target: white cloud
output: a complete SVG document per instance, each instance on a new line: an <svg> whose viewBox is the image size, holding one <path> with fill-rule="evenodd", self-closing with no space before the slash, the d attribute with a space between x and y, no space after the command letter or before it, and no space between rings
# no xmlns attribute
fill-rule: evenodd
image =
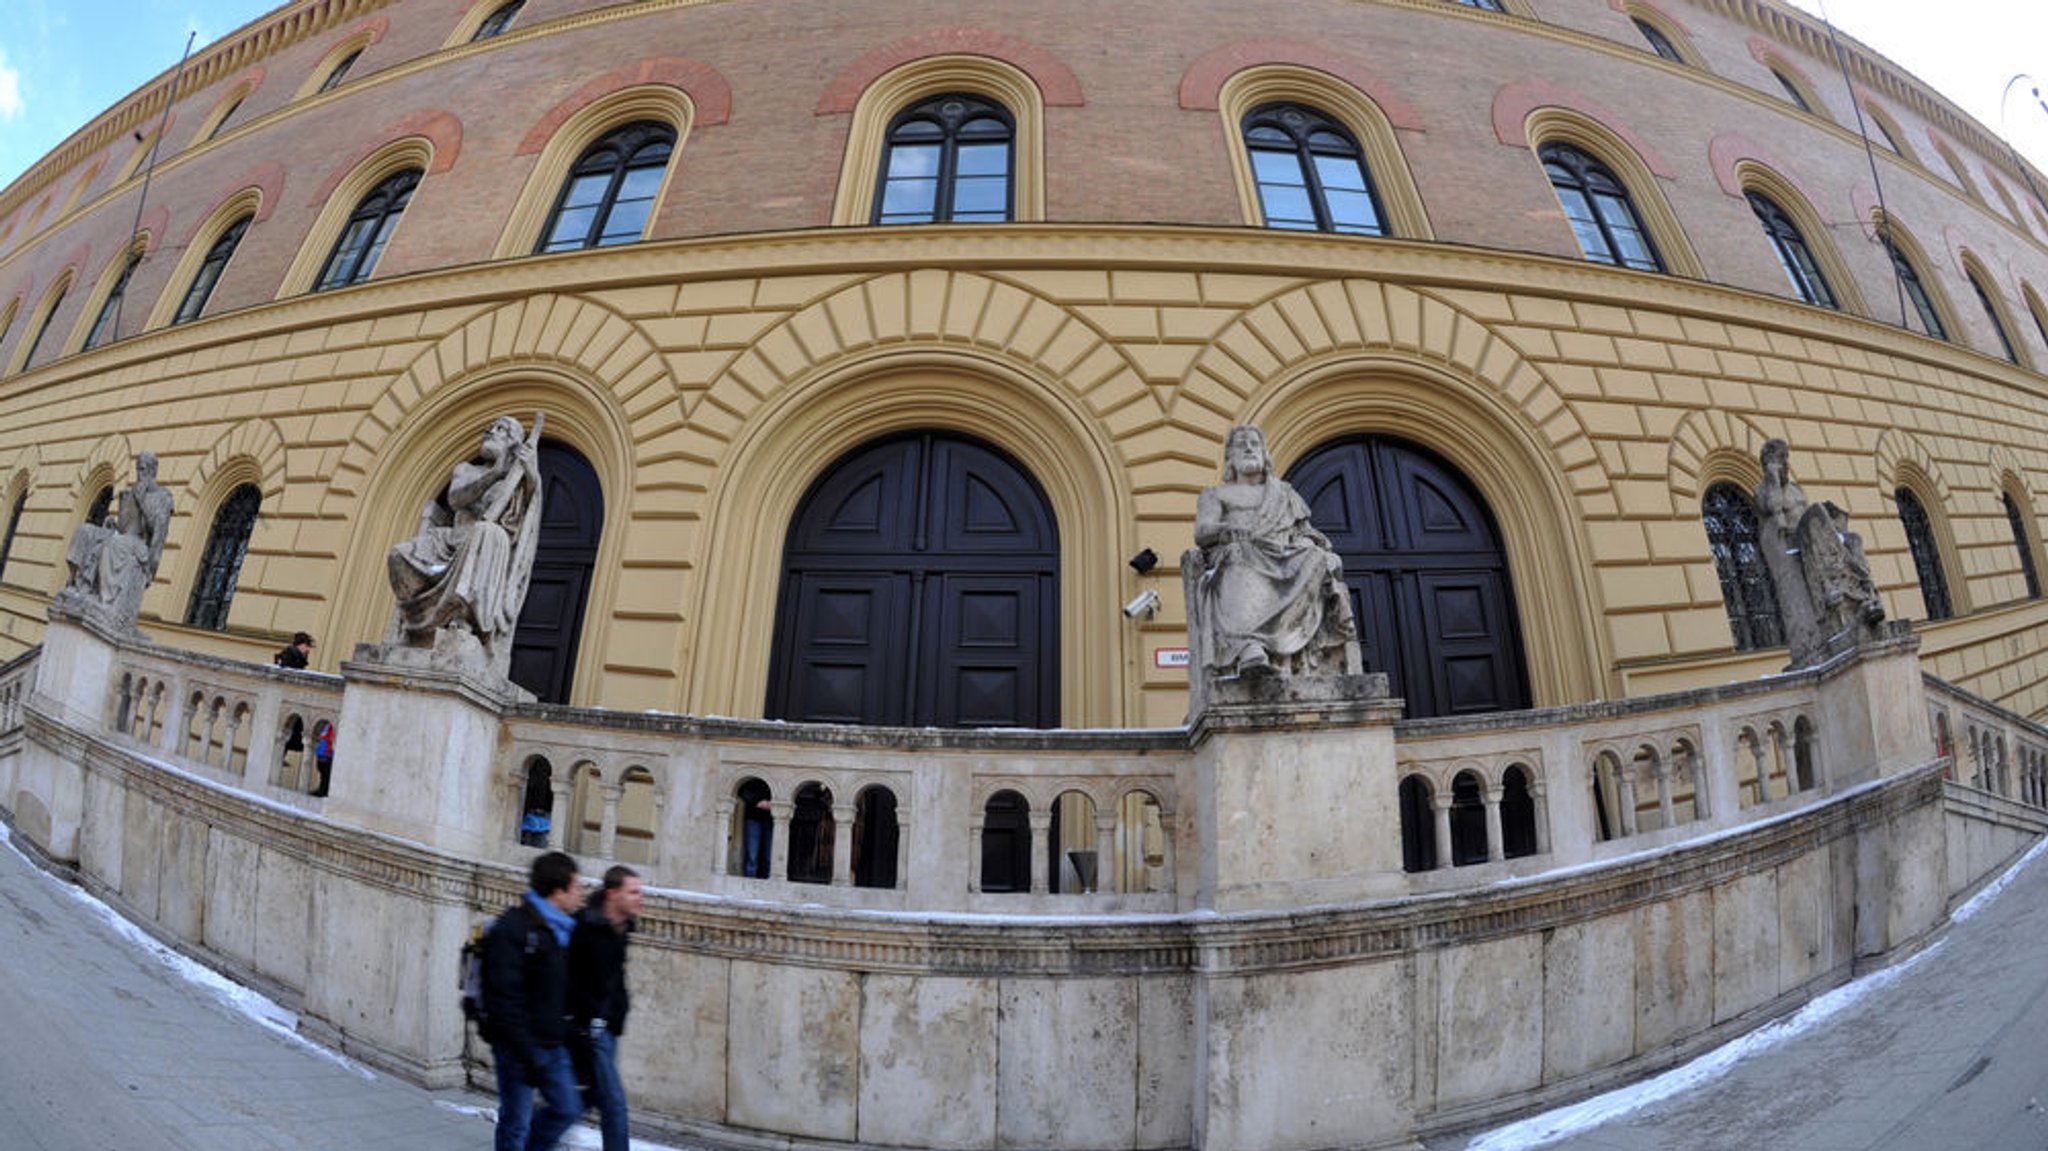
<svg viewBox="0 0 2048 1151"><path fill-rule="evenodd" d="M0 50L0 121L14 121L26 109L21 91L21 76L19 70L10 64L4 50Z"/></svg>

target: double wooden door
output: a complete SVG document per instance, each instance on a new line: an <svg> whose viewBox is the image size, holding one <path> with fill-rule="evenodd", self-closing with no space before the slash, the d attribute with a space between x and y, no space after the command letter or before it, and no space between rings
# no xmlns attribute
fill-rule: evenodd
<svg viewBox="0 0 2048 1151"><path fill-rule="evenodd" d="M513 638L509 677L547 703L569 703L581 631L604 518L604 498L595 470L577 450L552 440L542 440L538 457L542 486L542 517L528 592Z"/></svg>
<svg viewBox="0 0 2048 1151"><path fill-rule="evenodd" d="M1335 440L1316 449L1294 467L1287 477L1309 505L1313 523L1330 538L1341 558L1352 598L1365 670L1387 672L1393 694L1406 700L1406 716L1413 718L1527 708L1529 694L1508 567L1493 518L1481 497L1452 466L1418 446L1390 438L1367 436Z"/></svg>
<svg viewBox="0 0 2048 1151"><path fill-rule="evenodd" d="M956 727L1053 727L1058 725L1058 538L1050 507L1029 473L991 446L953 434L926 432L883 440L855 451L820 476L798 509L787 537L766 711L769 718L854 724Z"/></svg>

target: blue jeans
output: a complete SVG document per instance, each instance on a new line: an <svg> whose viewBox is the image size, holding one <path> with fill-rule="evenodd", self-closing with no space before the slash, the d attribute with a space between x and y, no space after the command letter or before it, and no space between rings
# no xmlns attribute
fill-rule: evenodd
<svg viewBox="0 0 2048 1151"><path fill-rule="evenodd" d="M764 820L743 819L743 855L742 876L752 878L767 878L769 874L769 855L772 824Z"/></svg>
<svg viewBox="0 0 2048 1151"><path fill-rule="evenodd" d="M603 1028L602 1021L595 1021L590 1036L593 1075L584 1101L599 1110L603 1151L627 1151L629 1145L627 1103L616 1065L617 1036Z"/></svg>
<svg viewBox="0 0 2048 1151"><path fill-rule="evenodd" d="M505 1046L492 1045L499 1101L494 1151L551 1151L565 1131L579 1120L584 1110L567 1047L533 1047L534 1064L542 1071L543 1084L537 1089L524 1082L527 1065L515 1051ZM532 1111L533 1093L538 1090L545 1106L536 1117Z"/></svg>

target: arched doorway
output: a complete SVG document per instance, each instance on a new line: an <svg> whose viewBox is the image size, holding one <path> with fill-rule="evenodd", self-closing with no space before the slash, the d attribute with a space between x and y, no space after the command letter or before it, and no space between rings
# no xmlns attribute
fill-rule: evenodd
<svg viewBox="0 0 2048 1151"><path fill-rule="evenodd" d="M1058 538L1050 506L1036 482L1016 463L989 445L948 433L922 432L871 443L840 459L815 482L795 511L786 546L766 709L769 718L835 723L953 727L1053 727L1058 725Z"/></svg>
<svg viewBox="0 0 2048 1151"><path fill-rule="evenodd" d="M542 519L528 595L516 624L509 677L547 703L568 703L586 605L604 518L604 498L595 470L584 456L564 443L543 439L538 460L542 483Z"/></svg>
<svg viewBox="0 0 2048 1151"><path fill-rule="evenodd" d="M1453 466L1416 445L1387 437L1358 436L1327 442L1303 458L1287 476L1311 508L1312 520L1340 553L1353 599L1364 669L1388 673L1392 693L1406 701L1406 716L1413 718L1527 708L1530 697L1506 559L1492 515L1479 495Z"/></svg>

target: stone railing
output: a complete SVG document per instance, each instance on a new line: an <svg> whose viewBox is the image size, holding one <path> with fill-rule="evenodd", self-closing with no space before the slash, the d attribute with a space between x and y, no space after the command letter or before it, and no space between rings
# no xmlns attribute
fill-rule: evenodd
<svg viewBox="0 0 2048 1151"><path fill-rule="evenodd" d="M2048 810L2048 728L1930 675L1927 679L1929 720L1938 751L1950 760L1949 778L1966 786L2036 808Z"/></svg>
<svg viewBox="0 0 2048 1151"><path fill-rule="evenodd" d="M5 739L22 728L26 699L32 687L36 661L41 649L37 646L0 665L0 739Z"/></svg>

